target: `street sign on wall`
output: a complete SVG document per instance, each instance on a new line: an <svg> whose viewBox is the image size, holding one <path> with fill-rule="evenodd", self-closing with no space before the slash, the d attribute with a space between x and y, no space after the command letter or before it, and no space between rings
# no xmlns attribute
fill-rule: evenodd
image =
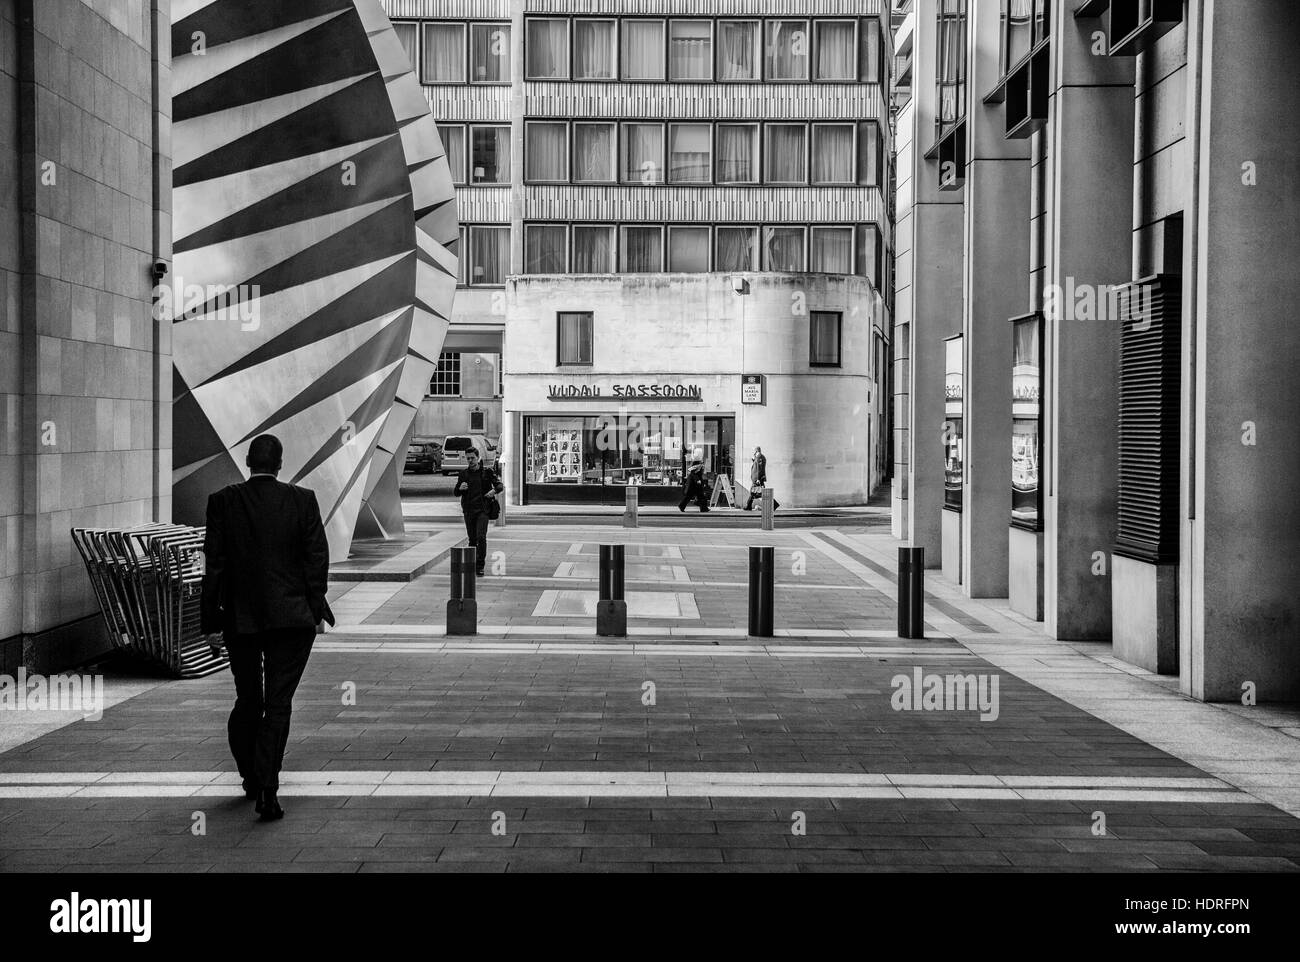
<svg viewBox="0 0 1300 962"><path fill-rule="evenodd" d="M759 374L751 374L742 376L742 404L766 405L766 376Z"/></svg>

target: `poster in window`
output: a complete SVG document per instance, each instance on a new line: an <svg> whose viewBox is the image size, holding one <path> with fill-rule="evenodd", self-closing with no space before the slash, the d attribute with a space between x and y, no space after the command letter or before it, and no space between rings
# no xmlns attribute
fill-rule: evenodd
<svg viewBox="0 0 1300 962"><path fill-rule="evenodd" d="M962 489L964 469L963 409L963 369L962 336L957 336L946 340L945 413L943 436L945 471L945 507L959 511L962 507Z"/></svg>
<svg viewBox="0 0 1300 962"><path fill-rule="evenodd" d="M1014 321L1012 388L1012 523L1017 526L1037 528L1040 519L1039 498L1041 400L1041 326L1037 315Z"/></svg>
<svg viewBox="0 0 1300 962"><path fill-rule="evenodd" d="M548 456L546 464L545 480L548 482L581 480L581 468L582 434L580 430L561 428L548 428L546 432Z"/></svg>

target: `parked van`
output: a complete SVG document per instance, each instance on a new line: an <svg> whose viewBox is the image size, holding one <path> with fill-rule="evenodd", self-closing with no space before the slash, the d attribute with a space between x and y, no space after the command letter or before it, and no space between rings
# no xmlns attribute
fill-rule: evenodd
<svg viewBox="0 0 1300 962"><path fill-rule="evenodd" d="M498 468L500 453L497 444L483 435L449 435L444 438L443 445L441 470L443 475L451 475L467 468L465 453L471 446L479 450L484 465L494 470Z"/></svg>

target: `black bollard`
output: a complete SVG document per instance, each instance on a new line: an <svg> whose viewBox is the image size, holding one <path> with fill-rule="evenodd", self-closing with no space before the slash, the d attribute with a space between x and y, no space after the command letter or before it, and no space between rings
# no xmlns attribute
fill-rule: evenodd
<svg viewBox="0 0 1300 962"><path fill-rule="evenodd" d="M756 547L750 546L749 551L749 601L748 634L753 637L773 637L774 577L774 547Z"/></svg>
<svg viewBox="0 0 1300 962"><path fill-rule="evenodd" d="M923 608L924 604L924 547L899 547L898 552L898 633L900 638L915 639L924 638Z"/></svg>
<svg viewBox="0 0 1300 962"><path fill-rule="evenodd" d="M627 607L624 590L625 572L625 549L623 545L603 545L599 545L599 598L597 608L597 632L598 636L627 637Z"/></svg>
<svg viewBox="0 0 1300 962"><path fill-rule="evenodd" d="M472 547L451 548L451 574L450 597L447 603L446 635L477 635L476 568L476 549Z"/></svg>

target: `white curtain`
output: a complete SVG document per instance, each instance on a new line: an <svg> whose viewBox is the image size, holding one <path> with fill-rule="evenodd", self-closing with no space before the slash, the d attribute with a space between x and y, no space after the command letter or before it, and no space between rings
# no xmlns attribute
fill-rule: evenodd
<svg viewBox="0 0 1300 962"><path fill-rule="evenodd" d="M574 80L614 80L614 22L602 20L579 20L574 22Z"/></svg>
<svg viewBox="0 0 1300 962"><path fill-rule="evenodd" d="M622 76L624 80L663 80L665 75L664 66L665 51L664 46L664 21L623 20L622 24L623 38L623 63Z"/></svg>
<svg viewBox="0 0 1300 962"><path fill-rule="evenodd" d="M858 157L858 183L862 186L880 186L882 144L880 127L875 121L869 121L859 124Z"/></svg>
<svg viewBox="0 0 1300 962"><path fill-rule="evenodd" d="M527 21L527 77L534 79L562 79L568 76L567 20L532 19Z"/></svg>
<svg viewBox="0 0 1300 962"><path fill-rule="evenodd" d="M718 81L758 80L757 61L756 55L758 23L745 21L718 21Z"/></svg>
<svg viewBox="0 0 1300 962"><path fill-rule="evenodd" d="M767 80L805 80L808 76L808 55L809 41L807 21L799 20L768 21L768 33Z"/></svg>
<svg viewBox="0 0 1300 962"><path fill-rule="evenodd" d="M565 227L556 225L535 225L526 227L526 274L560 274L565 272Z"/></svg>
<svg viewBox="0 0 1300 962"><path fill-rule="evenodd" d="M568 181L567 128L564 123L552 123L537 122L527 124L527 176L530 181Z"/></svg>
<svg viewBox="0 0 1300 962"><path fill-rule="evenodd" d="M670 30L670 80L708 80L711 73L711 23L707 21L673 21Z"/></svg>
<svg viewBox="0 0 1300 962"><path fill-rule="evenodd" d="M767 181L774 183L803 183L806 179L806 127L802 125L772 124L766 128L766 155Z"/></svg>
<svg viewBox="0 0 1300 962"><path fill-rule="evenodd" d="M813 311L810 318L810 363L814 365L838 366L840 362L840 314Z"/></svg>
<svg viewBox="0 0 1300 962"><path fill-rule="evenodd" d="M465 27L460 24L424 24L422 82L431 84L464 82L466 78L465 61Z"/></svg>
<svg viewBox="0 0 1300 962"><path fill-rule="evenodd" d="M720 272L747 271L756 269L755 246L755 229L744 227L718 227L716 231L716 270Z"/></svg>
<svg viewBox="0 0 1300 962"><path fill-rule="evenodd" d="M852 125L815 125L814 129L813 153L813 182L819 184L848 184L854 181L853 145L854 129Z"/></svg>
<svg viewBox="0 0 1300 962"><path fill-rule="evenodd" d="M623 233L623 270L627 273L657 273L662 271L662 237L660 227L625 227Z"/></svg>
<svg viewBox="0 0 1300 962"><path fill-rule="evenodd" d="M802 228L766 227L764 240L766 263L765 270L774 271L799 272L805 270L803 245L804 240Z"/></svg>
<svg viewBox="0 0 1300 962"><path fill-rule="evenodd" d="M561 313L559 317L559 346L560 364L588 364L592 362L593 317L590 313Z"/></svg>
<svg viewBox="0 0 1300 962"><path fill-rule="evenodd" d="M470 237L472 272L471 284L503 284L509 269L510 235L510 227L471 227Z"/></svg>
<svg viewBox="0 0 1300 962"><path fill-rule="evenodd" d="M656 124L638 124L632 123L623 125L624 146L623 178L626 183L661 183L663 179L663 126Z"/></svg>
<svg viewBox="0 0 1300 962"><path fill-rule="evenodd" d="M811 239L811 270L817 272L848 275L853 273L852 242L853 228L813 228Z"/></svg>
<svg viewBox="0 0 1300 962"><path fill-rule="evenodd" d="M709 268L709 227L674 227L669 230L669 270L673 272L707 272Z"/></svg>
<svg viewBox="0 0 1300 962"><path fill-rule="evenodd" d="M510 128L503 126L473 127L473 169L471 173L473 183L509 183L511 179L510 150Z"/></svg>
<svg viewBox="0 0 1300 962"><path fill-rule="evenodd" d="M593 182L606 183L614 180L613 159L614 125L605 123L575 123L574 128L574 182Z"/></svg>
<svg viewBox="0 0 1300 962"><path fill-rule="evenodd" d="M471 27L471 58L473 66L473 82L510 82L511 30L510 24L476 24Z"/></svg>
<svg viewBox="0 0 1300 962"><path fill-rule="evenodd" d="M574 226L573 231L573 272L577 274L604 274L613 272L614 230L613 226Z"/></svg>
<svg viewBox="0 0 1300 962"><path fill-rule="evenodd" d="M857 80L857 65L855 53L855 24L851 21L825 21L817 24L816 79L827 81L845 80L850 81Z"/></svg>
<svg viewBox="0 0 1300 962"><path fill-rule="evenodd" d="M452 175L454 184L464 184L466 180L466 135L464 126L451 126L439 125L438 128Z"/></svg>
<svg viewBox="0 0 1300 962"><path fill-rule="evenodd" d="M410 22L393 22L393 27L405 51L412 70L417 70L417 57L418 29L417 24Z"/></svg>
<svg viewBox="0 0 1300 962"><path fill-rule="evenodd" d="M708 183L710 178L710 126L706 124L675 124L670 126L669 176L672 183Z"/></svg>
<svg viewBox="0 0 1300 962"><path fill-rule="evenodd" d="M756 167L757 125L736 125L724 124L717 127L717 178L719 183L752 183L758 180Z"/></svg>

